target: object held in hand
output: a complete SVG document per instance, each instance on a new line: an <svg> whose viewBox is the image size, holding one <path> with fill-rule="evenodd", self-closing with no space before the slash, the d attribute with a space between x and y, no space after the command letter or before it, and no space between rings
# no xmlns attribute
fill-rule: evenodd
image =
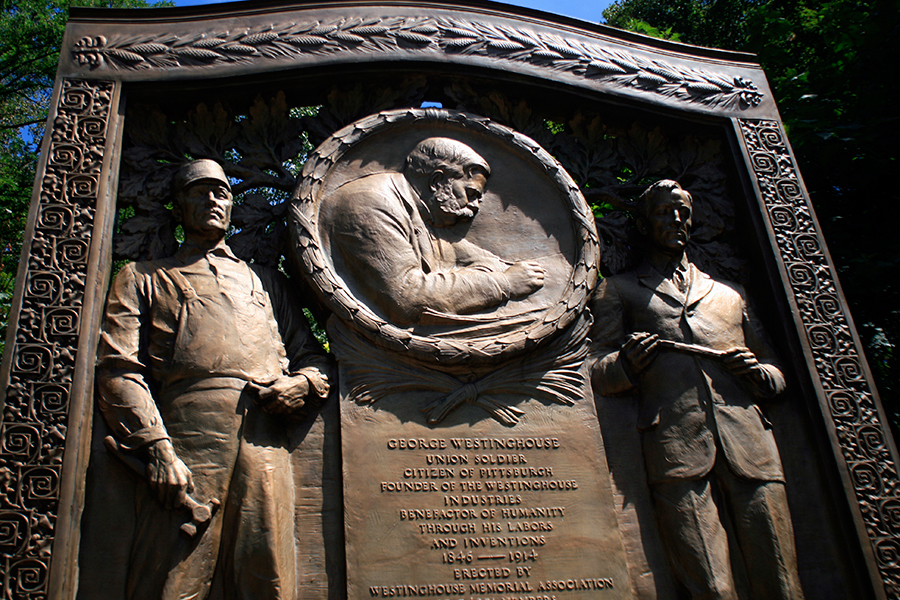
<svg viewBox="0 0 900 600"><path fill-rule="evenodd" d="M271 397L264 401L261 397L261 393L265 391L267 386L271 384L271 382L263 384L252 381L248 381L245 387L245 389L250 395L254 402L261 407L269 404L274 401L275 397Z"/></svg>
<svg viewBox="0 0 900 600"><path fill-rule="evenodd" d="M202 504L193 499L190 495L186 495L182 508L190 512L191 520L180 525L180 530L190 537L195 537L199 529L206 526L220 506L220 501L214 497L206 504ZM138 458L125 452L112 436L106 436L103 441L109 452L143 479L146 472L147 465Z"/></svg>
<svg viewBox="0 0 900 600"><path fill-rule="evenodd" d="M659 348L673 350L690 354L694 354L714 358L721 358L726 355L726 351L714 349L702 346L666 340L658 340L657 344Z"/></svg>

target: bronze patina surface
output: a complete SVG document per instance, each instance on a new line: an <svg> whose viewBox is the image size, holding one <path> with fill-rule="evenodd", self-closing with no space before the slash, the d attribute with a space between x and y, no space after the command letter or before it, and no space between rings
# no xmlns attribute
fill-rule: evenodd
<svg viewBox="0 0 900 600"><path fill-rule="evenodd" d="M664 179L648 188L637 201L636 228L646 239L645 258L637 269L603 280L591 304L597 320L592 334L597 347L594 377L599 393L611 396L629 394L638 396L637 428L641 432L644 460L663 546L675 575L694 598L738 598L731 562L746 565L752 598L803 599L797 569L797 560L780 456L769 423L758 403L778 396L785 391L785 378L742 286L709 277L684 256L692 229L693 203L691 195L676 182ZM723 523L731 518L731 545Z"/></svg>
<svg viewBox="0 0 900 600"><path fill-rule="evenodd" d="M487 416L481 408L467 404L437 426L428 426L419 407L434 400L434 393L412 392L393 394L372 407L358 405L352 397L342 396L342 420L348 435L343 444L349 598L408 596L436 590L436 596L451 598L515 597L634 598L617 524L600 433L590 402L580 398L574 406L549 405L520 394L490 394L497 402L513 402L527 414L511 428Z"/></svg>
<svg viewBox="0 0 900 600"><path fill-rule="evenodd" d="M335 302L343 282L353 297L329 322L329 338L340 363L344 495L349 599L420 594L464 598L518 595L543 597L565 592L569 598L633 598L586 370L588 316L583 315L570 324L561 319L567 305L580 306L596 272L577 273L586 256L596 256L597 239L584 200L560 166L533 141L478 116L439 110L413 110L376 114L337 133L341 154L328 154L336 143L327 139L306 166L313 180L304 182L292 215L302 264L317 265L318 248L330 248L325 270L312 272L326 301ZM384 324L376 329L363 316L367 311ZM586 286L576 288L570 281L587 274ZM446 360L442 347L458 351Z"/></svg>
<svg viewBox="0 0 900 600"><path fill-rule="evenodd" d="M136 502L137 523L128 567L127 598L174 598L223 594L226 588L240 597L295 598L297 593L294 532L294 483L291 474L288 423L300 418L329 395L328 364L300 312L299 303L277 271L241 262L223 241L231 220L233 198L227 177L218 162L201 160L187 163L174 176L175 210L183 225L186 238L173 258L127 264L112 283L98 354L97 378L100 408L117 439L120 453L145 461L147 486L139 486Z"/></svg>
<svg viewBox="0 0 900 600"><path fill-rule="evenodd" d="M378 113L346 127L324 142L304 167L305 178L295 191L292 212L299 263L314 281L327 305L379 344L443 362L459 362L513 355L571 325L581 312L597 276L598 243L590 212L576 185L554 159L529 138L485 118L440 109L423 109ZM458 216L440 217L444 171L436 163L431 169L442 174L415 174L405 165L423 139L451 138L469 152L486 175L476 191L466 192L460 186L459 196L478 195ZM472 178L462 165L458 179L466 183Z"/></svg>
<svg viewBox="0 0 900 600"><path fill-rule="evenodd" d="M679 600L698 586L747 600L768 584L807 598L890 598L900 595L900 496L896 452L836 275L764 73L751 55L691 47L486 0L237 4L144 11L71 9L51 105L0 376L0 597L17 600L119 600L136 588L148 590L177 573L168 562L178 555L200 560L177 574L199 597L222 598L241 590L233 574L251 572L274 551L285 559L267 581L284 580L285 588L266 596L341 599L349 595L509 598L635 597L648 600ZM110 282L117 273L111 307L162 297L171 312L188 305L186 286L166 295L145 293L180 251L172 194L181 165L200 158L220 164L233 197L232 229L212 258L187 253L203 294L226 290L203 261L232 264L220 274L245 301L175 344L161 320L138 318L138 354L160 358L145 369L109 350L114 328L99 343ZM263 341L238 313L259 316L260 303L278 306L278 325L311 315L328 333L313 329L340 362L340 402L307 403L308 417L271 414L253 400L271 380L250 373L257 358L292 352L288 339ZM693 198L684 272L642 266L648 241L637 229L640 195L650 181L677 179ZM157 349L187 349L214 379L232 356L246 356L240 391L177 390L166 382L186 364ZM709 523L718 566L700 577L683 544L675 552L667 538L693 517ZM780 533L734 526L748 496L766 492L769 511L781 514ZM262 497L278 498L279 525L221 526L239 504L258 515ZM716 510L660 507L694 485L701 500L708 484ZM773 541L793 529L797 567L777 571L746 556L792 563L789 544ZM254 286L264 267L284 269L288 278L260 295ZM212 410L180 420L169 409L189 396ZM731 312L752 303L760 326L749 326ZM688 316L678 297L691 302L698 281L709 289ZM221 532L226 552L193 553ZM243 468L246 444L258 449L259 468ZM132 566L139 554L162 557L151 570ZM442 146L465 160L434 165ZM615 374L622 351L633 359L632 373ZM640 284L641 274L660 276L659 294ZM244 487L269 481L278 484L261 497ZM756 328L770 335L769 345L751 341ZM221 411L234 398L247 412ZM228 329L230 342L203 334ZM768 375L755 380L753 358ZM150 382L143 396L126 390ZM388 223L399 237L383 238Z"/></svg>

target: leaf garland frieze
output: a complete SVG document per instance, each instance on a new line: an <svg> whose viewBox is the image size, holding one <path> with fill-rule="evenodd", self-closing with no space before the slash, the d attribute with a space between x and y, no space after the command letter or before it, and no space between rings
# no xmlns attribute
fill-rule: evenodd
<svg viewBox="0 0 900 600"><path fill-rule="evenodd" d="M496 57L568 73L615 87L634 89L681 101L728 109L745 110L759 105L763 97L756 84L743 78L644 57L622 50L546 32L498 24L449 18L411 17L363 18L359 17L226 30L182 35L169 33L141 36L90 36L81 38L72 49L73 60L92 69L107 68L120 70L196 68L231 63L247 63L260 59L276 59L302 55L321 56L342 52L377 53L402 49L410 51L441 50L448 54Z"/></svg>

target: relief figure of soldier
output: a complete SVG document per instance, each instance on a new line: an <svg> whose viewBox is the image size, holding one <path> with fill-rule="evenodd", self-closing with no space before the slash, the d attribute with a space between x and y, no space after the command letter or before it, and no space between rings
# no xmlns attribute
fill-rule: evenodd
<svg viewBox="0 0 900 600"><path fill-rule="evenodd" d="M635 395L639 404L637 422L657 524L673 575L694 599L737 599L725 519L731 518L732 546L739 548L748 576L752 599L801 599L792 526L785 492L784 473L771 427L758 404L783 392L786 380L740 285L715 279L701 271L684 256L692 225L692 197L676 182L668 180L651 185L637 201L636 227L646 240L646 257L637 269L603 280L590 305L596 321L591 335L597 359L591 375L595 390L602 396Z"/></svg>
<svg viewBox="0 0 900 600"><path fill-rule="evenodd" d="M116 277L109 294L98 357L97 378L101 411L113 432L118 453L144 462L146 485L139 486L136 511L137 525L130 558L126 597L132 600L231 598L295 599L297 595L294 536L294 493L286 425L329 395L328 362L307 327L299 305L281 273L239 260L225 243L233 202L229 181L219 163L200 159L181 167L174 179L175 212L184 227L184 240L174 257L126 265ZM193 524L187 506L208 506L212 514Z"/></svg>

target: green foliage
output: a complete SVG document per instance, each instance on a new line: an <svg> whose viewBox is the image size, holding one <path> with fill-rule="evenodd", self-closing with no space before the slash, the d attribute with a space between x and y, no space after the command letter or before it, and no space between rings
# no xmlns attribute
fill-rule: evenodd
<svg viewBox="0 0 900 600"><path fill-rule="evenodd" d="M4 348L5 333L21 247L23 231L25 227L32 186L36 165L36 154L21 138L14 136L3 137L0 132L0 143L3 147L0 151L0 355Z"/></svg>
<svg viewBox="0 0 900 600"><path fill-rule="evenodd" d="M56 70L58 56L68 9L59 3L34 0L0 0L2 8L0 15L0 81L0 128L5 132L40 123L44 120Z"/></svg>
<svg viewBox="0 0 900 600"><path fill-rule="evenodd" d="M326 351L330 351L330 347L326 332L324 328L317 320L313 314L309 309L305 308L303 310L304 315L308 322L314 336L319 343Z"/></svg>
<svg viewBox="0 0 900 600"><path fill-rule="evenodd" d="M900 248L893 242L900 213L900 192L893 182L897 163L900 126L895 104L900 91L895 66L900 57L900 4L895 0L836 0L829 2L772 2L767 9L754 14L745 50L756 52L767 72L836 265L855 319L864 325L860 330L884 403L896 422L900 420L900 361L892 349L900 340L900 287L896 279L900 258Z"/></svg>
<svg viewBox="0 0 900 600"><path fill-rule="evenodd" d="M768 0L617 0L602 13L607 24L647 35L703 46L737 49L747 38L748 21L756 9L768 4Z"/></svg>
<svg viewBox="0 0 900 600"><path fill-rule="evenodd" d="M623 26L622 28L653 37L675 41L681 41L681 34L673 31L672 27L662 30L658 29L647 22L639 19L628 18L622 20Z"/></svg>
<svg viewBox="0 0 900 600"><path fill-rule="evenodd" d="M59 52L70 6L78 6L127 8L152 6L144 0L0 0L0 84L0 130L6 131L43 123L46 117L47 107L57 67ZM154 3L153 6L172 6L172 1Z"/></svg>
<svg viewBox="0 0 900 600"><path fill-rule="evenodd" d="M630 24L640 19L660 30L679 31L684 42L756 53L769 79L854 316L860 330L884 403L896 422L900 420L900 361L894 349L900 340L900 285L897 281L900 247L893 242L900 213L900 192L894 182L897 164L900 121L895 102L900 94L900 80L895 73L900 56L900 2L896 0L764 0L619 0L603 14L610 25L631 28Z"/></svg>
<svg viewBox="0 0 900 600"><path fill-rule="evenodd" d="M151 7L145 0L0 0L0 354L2 354L9 311L38 156L38 145L42 137L57 67L60 48L70 6L117 7ZM162 1L152 6L171 6L174 2Z"/></svg>

